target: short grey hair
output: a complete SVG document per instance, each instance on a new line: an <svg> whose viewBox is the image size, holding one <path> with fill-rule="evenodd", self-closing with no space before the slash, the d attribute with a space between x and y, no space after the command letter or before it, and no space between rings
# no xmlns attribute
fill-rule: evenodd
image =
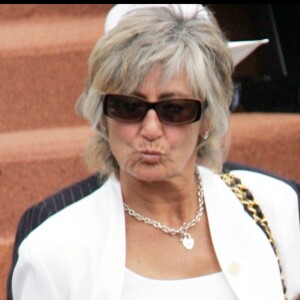
<svg viewBox="0 0 300 300"><path fill-rule="evenodd" d="M89 59L89 73L86 84L85 96L79 107L82 115L91 122L96 134L88 143L86 156L88 165L91 169L108 175L112 172L118 172L118 165L110 150L105 128L101 126L103 118L102 102L105 93L116 93L131 94L140 86L153 68L159 64L163 66L162 84L166 84L174 74L184 70L187 75L188 82L195 97L208 101L208 107L203 114L208 126L209 134L208 140L200 139L197 145L197 156L198 162L206 162L216 170L220 170L222 166L222 139L228 130L229 108L233 93L233 85L232 80L233 64L230 53L226 45L227 41L211 11L206 7L207 15L203 17L202 6L193 15L187 16L181 11L175 10L171 5L164 7L153 7L137 9L129 13L122 18L116 27L103 36L94 47Z"/></svg>

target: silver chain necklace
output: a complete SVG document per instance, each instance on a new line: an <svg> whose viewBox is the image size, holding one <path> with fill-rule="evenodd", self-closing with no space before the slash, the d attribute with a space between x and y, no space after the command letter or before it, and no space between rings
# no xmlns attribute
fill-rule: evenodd
<svg viewBox="0 0 300 300"><path fill-rule="evenodd" d="M194 219L187 223L183 223L179 228L171 228L147 217L145 217L138 213L127 205L124 201L123 203L125 212L126 212L131 216L135 218L139 221L144 223L149 224L159 229L168 234L175 235L180 235L180 241L186 249L191 250L194 245L194 240L191 235L186 232L189 229L194 226L199 222L204 210L204 196L201 178L199 173L196 168L196 173L198 181L198 189L197 193L198 197L198 209L196 215Z"/></svg>

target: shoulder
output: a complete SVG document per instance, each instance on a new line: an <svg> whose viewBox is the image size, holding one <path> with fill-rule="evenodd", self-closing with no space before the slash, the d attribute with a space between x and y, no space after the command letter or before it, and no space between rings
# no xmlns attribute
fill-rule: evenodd
<svg viewBox="0 0 300 300"><path fill-rule="evenodd" d="M255 172L243 170L235 170L230 172L239 178L242 182L250 191L253 195L255 200L260 206L269 222L272 227L282 226L281 222L287 222L293 218L299 223L299 200L296 192L289 184L279 179L263 174Z"/></svg>
<svg viewBox="0 0 300 300"><path fill-rule="evenodd" d="M275 178L284 182L291 186L296 192L299 199L300 197L300 184L297 182L293 180L287 179L282 177L266 171L262 169L255 167L234 162L228 161L224 163L223 168L224 172L230 172L234 170L238 170L240 171L244 170L266 175L270 177Z"/></svg>
<svg viewBox="0 0 300 300"><path fill-rule="evenodd" d="M13 280L13 285L22 287L26 283L26 287L28 292L31 287L36 289L38 279L42 288L41 292L43 296L45 292L51 286L61 294L66 292L71 285L78 293L84 294L80 299L86 299L91 297L89 297L94 280L97 275L99 263L106 252L107 246L116 236L115 229L121 228L122 232L124 231L122 225L124 212L122 203L121 190L119 182L115 177L111 176L101 187L86 197L64 208L46 220L34 230L24 239L19 248L19 257L14 271ZM65 278L69 278L68 284L65 283ZM82 282L82 286L78 286L78 282ZM39 275L37 279L36 274Z"/></svg>
<svg viewBox="0 0 300 300"><path fill-rule="evenodd" d="M255 200L261 207L267 217L271 219L271 223L275 220L283 220L292 216L297 218L299 223L298 202L297 194L291 186L285 182L277 178L253 171L243 170L234 170L229 172L239 178L244 186L253 194ZM209 181L214 181L218 177L215 183L221 180L219 175L207 169L202 167L202 174L207 177Z"/></svg>
<svg viewBox="0 0 300 300"><path fill-rule="evenodd" d="M58 211L36 228L24 239L20 246L19 250L20 256L24 249L35 248L46 252L48 251L52 252L53 248L52 246L65 247L69 248L88 243L98 234L101 236L101 232L104 228L104 225L108 223L113 211L114 200L119 196L120 192L117 180L114 178L109 178L102 187L94 191L79 201L69 204L62 209Z"/></svg>
<svg viewBox="0 0 300 300"><path fill-rule="evenodd" d="M94 174L62 189L51 195L42 201L30 207L24 212L19 221L14 243L13 250L13 256L11 268L8 278L9 282L11 281L11 276L16 263L18 259L18 251L19 247L22 242L29 234L46 220L50 217L71 204L76 202L80 200L97 189L102 185L105 180L105 178L98 175ZM9 284L9 289L11 285Z"/></svg>
<svg viewBox="0 0 300 300"><path fill-rule="evenodd" d="M21 241L33 230L51 216L71 204L76 202L80 200L97 189L101 184L99 180L97 175L92 175L72 185L66 187L51 195L42 201L32 206L25 211L20 220L17 234Z"/></svg>
<svg viewBox="0 0 300 300"><path fill-rule="evenodd" d="M264 205L270 204L271 205L275 205L280 204L297 206L298 204L297 194L293 188L288 184L282 180L266 174L259 173L254 171L242 170L234 170L229 172L241 179L242 183L252 192L257 201Z"/></svg>

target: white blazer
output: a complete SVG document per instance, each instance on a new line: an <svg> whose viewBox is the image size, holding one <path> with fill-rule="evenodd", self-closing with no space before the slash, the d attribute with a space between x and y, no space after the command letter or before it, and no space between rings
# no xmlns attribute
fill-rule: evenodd
<svg viewBox="0 0 300 300"><path fill-rule="evenodd" d="M19 258L12 279L14 300L117 300L121 299L124 277L126 251L125 220L120 184L113 174L102 187L83 199L67 207L47 220L36 229L24 240L19 249ZM205 202L214 249L223 272L238 299L245 300L280 300L284 299L278 265L273 251L268 240L262 231L248 215L239 201L218 175L203 167L199 167L203 183ZM300 291L300 238L297 196L293 189L283 182L265 175L248 171L235 171L233 172L248 187L261 207L267 219L276 243L288 292L289 300Z"/></svg>

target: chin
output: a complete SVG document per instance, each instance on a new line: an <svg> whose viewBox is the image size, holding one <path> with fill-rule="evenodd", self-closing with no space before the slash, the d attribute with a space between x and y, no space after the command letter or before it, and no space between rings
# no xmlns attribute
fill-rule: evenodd
<svg viewBox="0 0 300 300"><path fill-rule="evenodd" d="M167 175L167 170L162 166L158 164L154 165L146 165L135 167L130 173L132 176L139 180L151 182L163 180Z"/></svg>

